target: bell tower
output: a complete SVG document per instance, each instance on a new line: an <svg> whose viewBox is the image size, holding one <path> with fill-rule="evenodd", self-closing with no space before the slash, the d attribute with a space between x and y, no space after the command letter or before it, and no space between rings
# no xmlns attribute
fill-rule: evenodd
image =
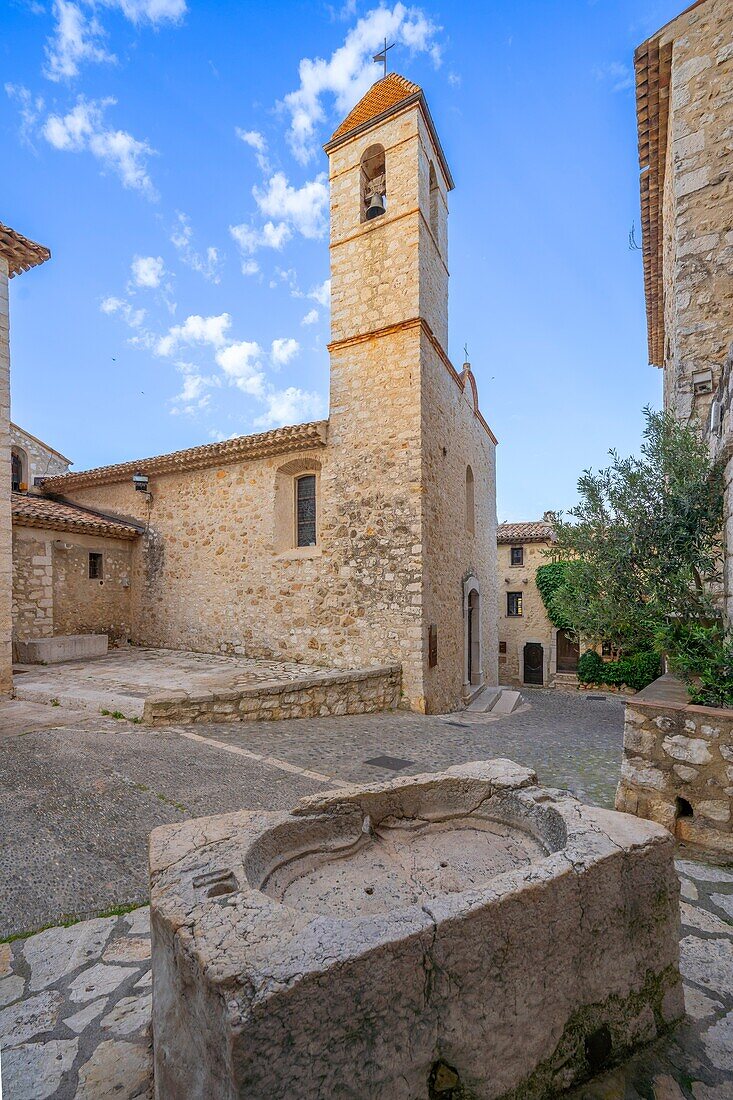
<svg viewBox="0 0 733 1100"><path fill-rule="evenodd" d="M392 72L375 83L336 130L325 149L329 157L331 289L329 460L323 471L322 543L329 574L319 595L322 622L334 639L339 663L401 663L405 699L415 710L451 709L460 702L463 677L463 581L471 566L469 549L464 554L465 461L481 472L486 465L481 455L464 456L463 425L452 421L468 418L474 431L475 404L448 358L447 195L454 184L421 88ZM461 533L453 534L443 526L448 515L460 517ZM442 592L449 592L447 610L441 608ZM495 544L485 557L494 567ZM344 630L337 628L340 610Z"/></svg>

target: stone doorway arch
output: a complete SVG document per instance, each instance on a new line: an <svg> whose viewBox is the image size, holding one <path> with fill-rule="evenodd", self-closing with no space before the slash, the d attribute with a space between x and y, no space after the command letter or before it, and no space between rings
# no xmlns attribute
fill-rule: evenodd
<svg viewBox="0 0 733 1100"><path fill-rule="evenodd" d="M482 663L481 597L478 581L474 575L463 581L464 647L464 687L470 692L483 684Z"/></svg>

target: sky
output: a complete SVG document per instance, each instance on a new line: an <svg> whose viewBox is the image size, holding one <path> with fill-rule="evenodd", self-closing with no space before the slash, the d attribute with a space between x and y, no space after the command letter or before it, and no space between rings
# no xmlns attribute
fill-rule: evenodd
<svg viewBox="0 0 733 1100"><path fill-rule="evenodd" d="M11 282L12 418L73 460L75 470L132 459L327 416L329 312L327 161L321 144L382 71L370 59L385 36L395 43L389 66L423 87L457 186L450 196L449 239L450 292L449 356L460 369L467 343L483 413L497 436L498 521L532 519L573 506L579 473L605 464L611 446L625 454L639 449L644 406L661 404L661 375L647 360L641 252L628 249L632 224L640 238L632 50L684 7L682 0L434 0L416 4L303 0L4 0L0 6L0 220L52 249L52 261Z"/></svg>

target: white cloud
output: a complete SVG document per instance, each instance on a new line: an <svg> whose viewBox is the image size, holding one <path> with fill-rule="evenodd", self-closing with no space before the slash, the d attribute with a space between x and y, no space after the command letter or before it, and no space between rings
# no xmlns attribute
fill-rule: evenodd
<svg viewBox="0 0 733 1100"><path fill-rule="evenodd" d="M311 325L317 322L319 318L319 313L317 309L313 308L302 318L301 324L305 326Z"/></svg>
<svg viewBox="0 0 733 1100"><path fill-rule="evenodd" d="M163 257L148 257L135 256L131 265L132 276L135 286L154 289L158 288L165 273Z"/></svg>
<svg viewBox="0 0 733 1100"><path fill-rule="evenodd" d="M329 199L329 194L326 175L322 173L299 188L292 187L283 172L276 172L267 182L264 188L253 187L253 194L260 212L265 216L278 218L290 225L304 237L313 239L322 236L326 229L325 212Z"/></svg>
<svg viewBox="0 0 733 1100"><path fill-rule="evenodd" d="M217 316L190 315L182 325L176 325L171 327L166 335L159 338L156 345L155 352L161 356L169 356L179 345L208 344L216 348L222 347L226 342L226 335L231 325L231 317L227 312Z"/></svg>
<svg viewBox="0 0 733 1100"><path fill-rule="evenodd" d="M325 414L325 405L321 395L295 387L289 387L283 390L272 390L264 396L266 408L262 415L253 421L255 427L268 428L299 423L305 421L322 418Z"/></svg>
<svg viewBox="0 0 733 1100"><path fill-rule="evenodd" d="M271 350L271 358L274 364L278 367L285 365L299 352L300 348L299 342L292 338L279 338L272 341Z"/></svg>
<svg viewBox="0 0 733 1100"><path fill-rule="evenodd" d="M176 367L183 377L183 384L181 390L171 401L171 415L183 414L191 416L204 409L210 404L211 396L208 391L213 387L220 385L219 378L202 374L195 365L187 362L177 362Z"/></svg>
<svg viewBox="0 0 733 1100"><path fill-rule="evenodd" d="M53 34L45 45L46 63L43 72L48 79L56 82L77 76L81 62L114 62L116 57L103 47L104 29L93 14L87 15L78 4L68 0L54 0L53 13L56 21Z"/></svg>
<svg viewBox="0 0 733 1100"><path fill-rule="evenodd" d="M331 293L331 281L330 278L313 288L308 292L307 297L319 303L322 307L326 307L330 305Z"/></svg>
<svg viewBox="0 0 733 1100"><path fill-rule="evenodd" d="M221 270L222 262L217 249L213 246L209 246L203 254L195 250L192 243L193 239L193 232L189 219L185 213L177 212L175 225L171 233L170 239L181 259L186 265L214 284L218 284L221 279Z"/></svg>
<svg viewBox="0 0 733 1100"><path fill-rule="evenodd" d="M135 309L129 301L114 296L110 296L101 301L100 308L102 312L108 315L119 315L127 325L134 329L139 329L145 320L146 312L144 309Z"/></svg>
<svg viewBox="0 0 733 1100"><path fill-rule="evenodd" d="M147 170L147 157L156 153L146 142L138 140L126 131L109 129L105 124L104 113L107 107L115 105L117 101L111 98L98 101L88 101L80 96L75 107L64 115L48 115L42 129L42 136L56 150L72 152L88 151L106 168L115 172L125 187L138 190L151 200L158 198Z"/></svg>
<svg viewBox="0 0 733 1100"><path fill-rule="evenodd" d="M404 45L413 53L428 52L437 68L441 59L441 50L437 39L440 29L417 7L408 8L399 1L392 8L381 6L370 11L348 32L344 42L331 56L330 60L303 58L299 65L300 87L284 97L283 106L290 116L288 140L294 154L300 163L307 163L315 154L317 129L327 120L323 97L332 96L337 113L344 117L379 76L372 59L386 37Z"/></svg>
<svg viewBox="0 0 733 1100"><path fill-rule="evenodd" d="M246 131L241 128L235 127L236 133L241 140L255 151L255 158L259 168L264 173L270 172L270 164L267 155L267 142L263 135L259 132L254 130Z"/></svg>
<svg viewBox="0 0 733 1100"><path fill-rule="evenodd" d="M256 260L249 259L247 260L243 260L241 267L242 273L247 276L252 276L257 274L261 271L259 265Z"/></svg>
<svg viewBox="0 0 733 1100"><path fill-rule="evenodd" d="M116 62L116 58L104 45L106 33L97 16L99 7L117 10L135 26L146 22L156 27L165 22L179 22L186 10L185 0L80 0L54 0L52 10L55 22L54 29L45 46L46 62L42 73L55 83L77 77L82 63Z"/></svg>
<svg viewBox="0 0 733 1100"><path fill-rule="evenodd" d="M594 74L597 80L610 83L613 93L625 91L634 87L634 75L630 67L624 63L618 62L612 62L594 69Z"/></svg>
<svg viewBox="0 0 733 1100"><path fill-rule="evenodd" d="M286 242L291 238L292 232L285 222L275 223L268 221L260 229L250 225L242 224L229 227L230 234L244 252L251 255L260 248L265 247L281 250Z"/></svg>
<svg viewBox="0 0 733 1100"><path fill-rule="evenodd" d="M22 85L17 85L7 82L3 87L9 98L18 102L21 116L20 137L22 143L33 147L32 138L45 108L45 102L42 97L33 95L28 88Z"/></svg>
<svg viewBox="0 0 733 1100"><path fill-rule="evenodd" d="M233 343L217 352L216 361L228 379L242 391L256 397L263 397L265 388L265 376L260 362L262 353L261 349L256 342L241 341Z"/></svg>

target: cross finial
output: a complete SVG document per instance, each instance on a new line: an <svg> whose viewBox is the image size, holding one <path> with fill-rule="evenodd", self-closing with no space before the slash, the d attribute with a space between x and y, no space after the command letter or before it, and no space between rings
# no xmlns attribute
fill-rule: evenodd
<svg viewBox="0 0 733 1100"><path fill-rule="evenodd" d="M469 362L469 358L468 347L467 343L464 343L464 363L468 363Z"/></svg>
<svg viewBox="0 0 733 1100"><path fill-rule="evenodd" d="M385 37L383 48L373 56L373 62L378 63L383 63L384 69L384 78L387 74L387 54L388 50L394 47L394 43L387 45L387 40Z"/></svg>

